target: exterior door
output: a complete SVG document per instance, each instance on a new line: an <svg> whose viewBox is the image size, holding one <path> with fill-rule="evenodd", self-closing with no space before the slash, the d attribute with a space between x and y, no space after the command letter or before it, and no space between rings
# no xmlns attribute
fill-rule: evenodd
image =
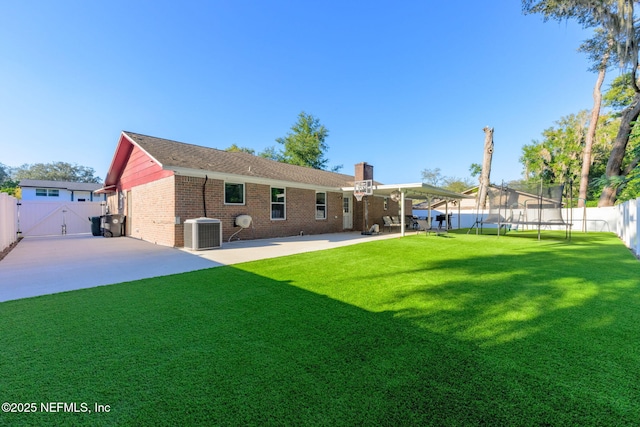
<svg viewBox="0 0 640 427"><path fill-rule="evenodd" d="M353 229L353 203L352 201L353 197L352 193L344 193L343 198L343 229Z"/></svg>

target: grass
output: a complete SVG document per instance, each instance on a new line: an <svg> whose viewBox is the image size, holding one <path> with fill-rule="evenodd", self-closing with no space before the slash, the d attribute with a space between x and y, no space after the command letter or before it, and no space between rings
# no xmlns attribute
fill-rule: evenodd
<svg viewBox="0 0 640 427"><path fill-rule="evenodd" d="M449 233L449 237L417 236L372 242L330 250L16 301L0 303L0 400L4 402L36 402L39 413L0 413L0 425L416 425L638 425L640 411L640 264L613 234L575 234L570 242L548 231L539 242L534 233L514 233L499 237ZM41 413L40 402L75 402L94 410L94 403L109 405L109 413Z"/></svg>

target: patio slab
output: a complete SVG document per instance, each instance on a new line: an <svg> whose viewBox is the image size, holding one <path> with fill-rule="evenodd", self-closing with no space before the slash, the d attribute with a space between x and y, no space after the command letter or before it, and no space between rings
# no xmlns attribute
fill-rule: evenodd
<svg viewBox="0 0 640 427"><path fill-rule="evenodd" d="M364 236L359 233L335 233L330 234L254 240L243 240L223 243L222 248L204 251L196 251L167 247L128 237L112 238L95 237L87 234L75 235L24 238L0 263L0 302L49 294L187 272L250 261L355 244L373 240L399 237L399 233L390 233L373 236Z"/></svg>
<svg viewBox="0 0 640 427"><path fill-rule="evenodd" d="M62 236L24 238L0 263L0 302L10 300L80 289L184 272L213 267L221 265L206 259L192 256L175 248L165 247L132 238L106 238L89 235L68 235Z"/></svg>
<svg viewBox="0 0 640 427"><path fill-rule="evenodd" d="M358 232L343 232L326 234L297 236L277 238L233 241L223 243L222 248L204 251L195 251L182 248L182 251L201 257L223 265L230 265L245 262L291 255L299 253L322 250L345 246L376 240L400 237L400 233L383 233L376 235L363 235Z"/></svg>

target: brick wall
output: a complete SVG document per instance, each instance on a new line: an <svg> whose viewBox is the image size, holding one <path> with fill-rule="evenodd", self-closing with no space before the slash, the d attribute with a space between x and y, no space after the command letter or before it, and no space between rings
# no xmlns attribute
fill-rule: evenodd
<svg viewBox="0 0 640 427"><path fill-rule="evenodd" d="M339 232L343 231L342 192L326 192L326 219L315 220L316 191L291 187L286 187L286 220L271 219L271 186L245 183L245 205L224 205L224 181L208 179L206 183L204 178L173 176L134 187L125 195L122 209L118 209L118 197L116 192L107 198L111 213L122 213L127 215L127 235L161 245L180 247L184 246L184 220L206 216L222 220L223 242L239 230L237 237L243 239L253 239L299 235L301 231L305 234L315 234ZM365 199L369 206L369 226L378 223L382 232L382 215L399 215L399 204L389 199L385 210L385 197L368 196L361 202L353 201L353 230L364 231L363 208ZM243 230L234 226L235 218L245 213L253 218L252 228ZM406 213L411 215L411 199L406 201ZM203 202L203 186L206 203L206 211Z"/></svg>
<svg viewBox="0 0 640 427"><path fill-rule="evenodd" d="M355 170L354 177L355 181L369 180L373 180L373 165L370 165L365 162L355 164Z"/></svg>
<svg viewBox="0 0 640 427"><path fill-rule="evenodd" d="M131 236L160 245L175 246L175 217L174 213L176 202L174 195L174 185L175 177L172 176L131 188L126 194L125 211L128 223L127 228Z"/></svg>
<svg viewBox="0 0 640 427"><path fill-rule="evenodd" d="M327 192L327 220L315 220L316 192L312 190L286 187L286 220L271 220L271 187L267 185L245 183L245 205L224 205L224 182L220 180L208 179L205 186L205 179L176 175L175 180L175 215L180 217L180 224L174 226L175 246L184 246L183 225L185 220L205 216L205 208L203 204L203 185L206 203L206 217L221 219L223 230L223 241L227 241L233 233L240 231L236 236L242 239L252 239L298 235L301 231L306 234L316 234L343 231L342 206L342 192ZM234 226L235 218L244 214L250 215L253 220L252 228L243 230Z"/></svg>
<svg viewBox="0 0 640 427"><path fill-rule="evenodd" d="M107 205L110 213L117 213L126 215L126 235L164 246L175 246L175 209L174 184L175 177L171 176L145 184L133 187L128 190L111 193L107 196Z"/></svg>
<svg viewBox="0 0 640 427"><path fill-rule="evenodd" d="M400 203L392 201L391 198L387 198L387 207L385 210L385 198L377 196L367 196L360 202L354 199L354 219L354 230L365 231L364 206L364 202L368 203L368 225L369 229L373 224L378 224L381 232L383 229L383 216L400 216ZM405 215L412 215L412 199L405 199Z"/></svg>

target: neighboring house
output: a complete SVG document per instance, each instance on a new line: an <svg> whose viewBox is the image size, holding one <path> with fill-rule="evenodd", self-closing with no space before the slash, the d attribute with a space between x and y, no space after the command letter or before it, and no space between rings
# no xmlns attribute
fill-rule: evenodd
<svg viewBox="0 0 640 427"><path fill-rule="evenodd" d="M168 246L184 247L184 220L205 217L221 220L224 242L241 229L238 238L247 239L339 232L346 230L361 230L376 223L382 227L382 215L396 215L406 210L410 213L411 199L405 199L405 210L390 195L392 190L381 185L381 194L365 198L363 202L356 202L353 193L354 180L372 179L373 166L359 163L353 176L282 163L242 152L230 152L122 131L101 193L106 193L109 213L126 215L125 235ZM235 220L240 215L252 216L252 226L245 230L236 227Z"/></svg>
<svg viewBox="0 0 640 427"><path fill-rule="evenodd" d="M457 210L466 211L478 209L477 202L477 194L480 187L476 186L463 191L461 194L469 196L468 198L459 200L442 200L434 197L431 202L426 201L415 204L412 207L414 211L419 211L423 212L428 210L430 205L431 210L439 211L443 212L447 210L451 212ZM541 197L536 194L537 188L532 188L527 191L519 189L515 185L508 193L508 200L505 191L503 194L504 199L500 198L494 202L513 209L524 208L528 205L537 203L541 200L544 203L558 204L557 200L547 197ZM491 197L488 196L486 209L491 208ZM490 187L494 189L500 188L497 186Z"/></svg>
<svg viewBox="0 0 640 427"><path fill-rule="evenodd" d="M458 200L441 199L436 197L429 201L425 201L414 204L412 207L415 216L424 216L429 209L436 211L445 212L445 211L452 212L460 210L465 211L474 210L476 209L478 186L475 186L460 193L469 197Z"/></svg>
<svg viewBox="0 0 640 427"><path fill-rule="evenodd" d="M18 183L21 190L21 200L55 201L62 202L72 201L73 202L106 201L105 194L95 194L95 191L101 188L101 184L59 181L23 179Z"/></svg>

